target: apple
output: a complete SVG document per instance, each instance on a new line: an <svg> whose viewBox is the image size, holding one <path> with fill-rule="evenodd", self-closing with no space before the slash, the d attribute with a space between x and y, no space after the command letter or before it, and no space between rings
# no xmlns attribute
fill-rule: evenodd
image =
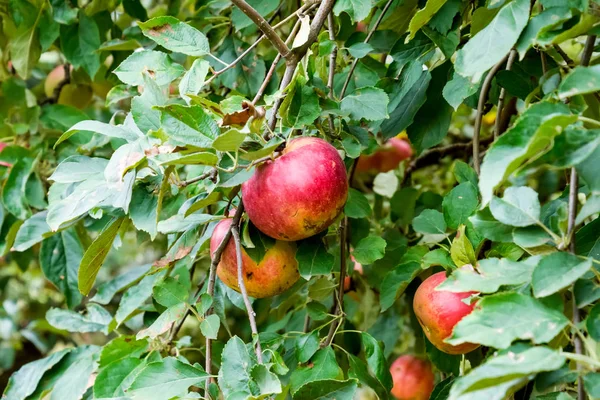
<svg viewBox="0 0 600 400"><path fill-rule="evenodd" d="M448 344L444 340L450 336L456 324L473 310L475 304L466 304L463 300L476 293L474 292L462 292L436 291L435 288L446 280L445 272L440 272L431 276L421 283L415 294L413 302L413 308L417 318L427 337L432 344L440 350L448 354L465 354L479 347L479 344L466 343L456 346Z"/></svg>
<svg viewBox="0 0 600 400"><path fill-rule="evenodd" d="M435 378L430 361L425 360L411 355L403 355L396 359L392 364L390 368L393 384L391 394L399 400L425 400L429 399L434 387Z"/></svg>
<svg viewBox="0 0 600 400"><path fill-rule="evenodd" d="M0 166L8 167L12 167L12 164L8 163L9 162L0 161ZM3 151L6 146L7 148L7 143L3 142L0 142L0 153Z"/></svg>
<svg viewBox="0 0 600 400"><path fill-rule="evenodd" d="M312 236L326 229L341 214L348 195L347 173L341 157L333 146L320 138L310 137L300 137L290 141L280 157L265 162L257 166L254 175L242 185L242 196L249 218L256 227L267 235L279 240L294 241Z"/></svg>
<svg viewBox="0 0 600 400"><path fill-rule="evenodd" d="M351 285L352 279L349 272L348 274L344 280L344 292L348 292L351 288L352 283ZM353 271L357 271L360 275L363 275L363 268L361 264L357 262L356 261L352 255L351 254L351 259L354 263Z"/></svg>
<svg viewBox="0 0 600 400"><path fill-rule="evenodd" d="M64 65L58 65L48 74L44 83L44 90L47 97L51 97L54 95L54 91L60 82L64 80L65 76Z"/></svg>
<svg viewBox="0 0 600 400"><path fill-rule="evenodd" d="M413 151L409 142L405 139L394 137L389 140L385 145L378 149L373 153L369 155L364 155L360 156L356 167L356 173L369 172L373 171L378 172L387 172L391 170L396 169L401 162L412 157Z"/></svg>
<svg viewBox="0 0 600 400"><path fill-rule="evenodd" d="M249 296L256 298L263 298L277 295L288 289L299 279L298 266L295 256L296 252L296 243L282 241L275 241L274 245L267 249L261 261L257 264L242 247L243 270L245 286ZM234 242L232 238L223 252L217 268L217 275L225 285L239 292L237 269L237 256ZM210 252L212 256L226 234L233 220L232 218L227 218L217 224L210 240Z"/></svg>

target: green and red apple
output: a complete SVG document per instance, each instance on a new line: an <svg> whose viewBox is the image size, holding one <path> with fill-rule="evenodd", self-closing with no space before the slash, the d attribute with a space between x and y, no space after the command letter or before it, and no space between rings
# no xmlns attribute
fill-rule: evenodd
<svg viewBox="0 0 600 400"><path fill-rule="evenodd" d="M425 400L429 399L434 387L435 376L433 372L431 363L424 359L410 355L403 355L396 359L392 364L390 368L393 384L391 392L394 397L399 400Z"/></svg>

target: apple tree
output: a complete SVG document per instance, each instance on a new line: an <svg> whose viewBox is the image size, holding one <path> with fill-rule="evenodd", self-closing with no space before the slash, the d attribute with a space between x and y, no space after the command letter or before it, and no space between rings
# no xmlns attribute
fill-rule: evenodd
<svg viewBox="0 0 600 400"><path fill-rule="evenodd" d="M0 7L0 388L3 400L336 399L600 399L600 274L600 70L596 35L600 33L600 4L595 0L196 0L1 0Z"/></svg>

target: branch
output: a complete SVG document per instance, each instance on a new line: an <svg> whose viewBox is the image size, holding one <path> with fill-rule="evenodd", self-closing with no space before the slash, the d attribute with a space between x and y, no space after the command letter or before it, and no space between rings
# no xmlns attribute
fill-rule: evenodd
<svg viewBox="0 0 600 400"><path fill-rule="evenodd" d="M209 178L214 181L216 178L218 172L215 168L211 168L210 170L204 173L199 176L179 183L178 186L182 187L186 187L191 184L201 181L207 178Z"/></svg>
<svg viewBox="0 0 600 400"><path fill-rule="evenodd" d="M569 189L568 235L569 240L569 250L572 254L576 254L575 227L575 222L577 210L578 184L578 178L576 168L572 167L570 172ZM584 48L581 60L581 66L588 66L593 52L596 39L596 35L589 35ZM576 327L581 321L580 312L573 294L572 305L573 316L572 321ZM586 395L581 374L579 374L578 381L578 400L582 400L586 399ZM583 355L583 346L581 338L577 335L574 336L574 345L576 354ZM582 370L582 366L578 361L576 364L578 372Z"/></svg>
<svg viewBox="0 0 600 400"><path fill-rule="evenodd" d="M483 115L483 109L486 102L489 90L493 79L495 75L505 62L506 62L509 55L507 54L489 71L482 85L480 93L474 129L473 142L473 166L478 176L480 172L480 155L479 148L481 123Z"/></svg>
<svg viewBox="0 0 600 400"><path fill-rule="evenodd" d="M340 275L338 285L335 312L335 316L341 316L343 313L344 281L346 276L347 262L347 256L346 252L347 246L347 232L348 220L347 216L344 216L340 228ZM330 345L341 322L341 318L338 318L332 322L326 339L323 343L322 347L326 347Z"/></svg>
<svg viewBox="0 0 600 400"><path fill-rule="evenodd" d="M564 51L560 46L555 44L553 47L561 57L562 57L566 64L568 68L573 68L575 67L575 63L574 62Z"/></svg>
<svg viewBox="0 0 600 400"><path fill-rule="evenodd" d="M330 55L329 64L329 72L327 86L329 90L329 98L333 100L334 98L334 89L333 89L335 70L338 49L336 44L333 49ZM332 12L328 16L328 21L329 39L334 42L335 42L334 20ZM330 134L334 135L335 131L335 127L333 115L329 115L329 122Z"/></svg>
<svg viewBox="0 0 600 400"><path fill-rule="evenodd" d="M232 3L236 5L241 11L253 21L284 58L287 58L291 52L288 47L275 31L266 19L244 0L232 0Z"/></svg>
<svg viewBox="0 0 600 400"><path fill-rule="evenodd" d="M500 92L497 108L495 124L494 129L494 139L498 138L500 134L501 122L501 118L502 112L504 105L506 93L506 89L502 88ZM506 71L510 71L515 60L517 56L517 51L514 49L512 49L509 54L506 67Z"/></svg>
<svg viewBox="0 0 600 400"><path fill-rule="evenodd" d="M258 332L253 308L248 296L244 280L243 263L241 247L241 243L239 235L239 229L237 224L231 224L231 230L235 245L236 250L237 270L238 285L240 289L248 315L253 339L257 340L255 350L259 364L263 363L261 346Z"/></svg>
<svg viewBox="0 0 600 400"><path fill-rule="evenodd" d="M388 0L378 18L376 22L365 38L364 43L368 43L376 30L382 21L384 16L394 0ZM340 94L340 98L341 100L344 96L348 87L349 83L358 63L359 59L355 58L353 62L349 71L347 77Z"/></svg>

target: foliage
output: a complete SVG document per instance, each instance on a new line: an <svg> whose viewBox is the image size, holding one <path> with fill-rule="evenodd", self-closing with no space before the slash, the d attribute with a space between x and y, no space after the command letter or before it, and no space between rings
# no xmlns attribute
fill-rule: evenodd
<svg viewBox="0 0 600 400"><path fill-rule="evenodd" d="M421 353L436 367L435 399L503 399L520 391L519 398L568 398L577 386L599 399L600 296L597 267L600 262L600 96L600 69L594 54L600 23L598 2L587 0L494 0L469 2L457 0L308 0L300 6L287 1L124 1L0 0L0 179L2 186L0 213L0 384L6 400L45 399L336 399L391 398L390 364L400 353ZM344 211L326 232L296 243L300 281L274 298L249 299L215 279L208 242L216 225L230 209L241 208L240 188L264 162L279 157L290 139L299 135L323 137L341 153L352 185ZM474 291L475 310L456 325L448 344L477 343L483 346L463 357L444 354L427 342L412 310L412 297L421 280L444 268L449 276L438 290ZM357 161L403 131L417 153L392 171L356 172ZM257 233L245 214L239 213L241 244L252 258L262 257L273 241ZM481 161L470 156L474 139L485 153Z"/></svg>

